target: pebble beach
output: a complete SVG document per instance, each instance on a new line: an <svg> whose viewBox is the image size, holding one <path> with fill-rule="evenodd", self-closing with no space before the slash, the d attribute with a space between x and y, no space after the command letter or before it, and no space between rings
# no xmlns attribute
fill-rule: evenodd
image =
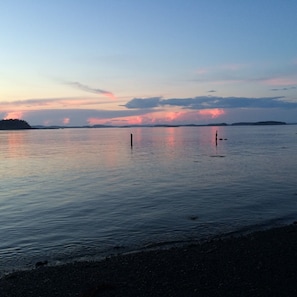
<svg viewBox="0 0 297 297"><path fill-rule="evenodd" d="M79 262L57 266L39 265L33 270L16 272L3 276L0 280L0 297L54 297L77 296L81 297L118 296L274 296L297 296L297 224L292 225L284 226L234 237L226 236L210 241L162 250L145 251L110 257L98 262Z"/></svg>

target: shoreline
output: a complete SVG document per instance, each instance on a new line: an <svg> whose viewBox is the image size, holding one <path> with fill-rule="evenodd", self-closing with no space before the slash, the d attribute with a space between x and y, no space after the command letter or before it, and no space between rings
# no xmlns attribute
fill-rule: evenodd
<svg viewBox="0 0 297 297"><path fill-rule="evenodd" d="M42 297L67 296L92 297L101 296L297 296L297 224L263 230L244 235L223 237L209 241L177 247L132 253L109 257L101 261L87 262L79 262L57 266L44 266L28 271L15 272L0 278L0 297L38 296Z"/></svg>
<svg viewBox="0 0 297 297"><path fill-rule="evenodd" d="M0 269L0 280L6 276L14 273L31 271L40 267L52 267L63 266L75 263L101 262L108 258L124 256L130 254L137 254L159 250L169 250L173 248L180 248L191 245L196 245L217 240L226 239L232 237L239 237L260 231L286 226L290 225L292 220L287 220L282 223L278 222L278 223L261 224L247 226L231 231L206 235L199 237L201 238L180 239L165 241L152 241L141 245L127 246L116 245L107 250L98 254L94 254L86 256L82 254L78 256L62 258L42 256L32 258L14 266L8 266L7 264Z"/></svg>

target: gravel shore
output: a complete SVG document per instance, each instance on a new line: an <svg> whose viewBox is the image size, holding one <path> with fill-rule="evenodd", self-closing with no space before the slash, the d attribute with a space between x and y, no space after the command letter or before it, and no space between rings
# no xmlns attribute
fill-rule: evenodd
<svg viewBox="0 0 297 297"><path fill-rule="evenodd" d="M0 279L0 297L32 297L77 296L81 297L122 296L233 296L297 296L297 224L287 226L258 232L238 237L219 239L208 242L163 250L148 251L112 257L99 262L92 262L76 263L52 267L43 266L30 271L12 273Z"/></svg>

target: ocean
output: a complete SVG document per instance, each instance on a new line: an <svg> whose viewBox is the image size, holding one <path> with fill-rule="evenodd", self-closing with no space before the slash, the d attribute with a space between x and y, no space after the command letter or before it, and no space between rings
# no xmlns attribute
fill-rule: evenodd
<svg viewBox="0 0 297 297"><path fill-rule="evenodd" d="M164 127L130 128L87 128L42 130L0 131L0 275L14 270L32 268L36 262L46 260L52 265L74 261L99 259L108 255L209 239L219 235L244 232L290 223L297 219L297 125L275 126ZM131 134L133 134L133 146L131 146ZM216 131L218 135L217 145L215 139Z"/></svg>

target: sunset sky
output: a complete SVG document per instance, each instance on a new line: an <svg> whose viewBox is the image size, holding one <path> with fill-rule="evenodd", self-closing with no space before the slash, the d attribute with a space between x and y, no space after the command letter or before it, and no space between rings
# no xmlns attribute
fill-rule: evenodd
<svg viewBox="0 0 297 297"><path fill-rule="evenodd" d="M0 57L0 119L20 118L32 125L83 125L106 124L111 125L146 124L197 124L246 121L277 120L297 123L297 0L291 0L126 0L8 0L0 1L0 34L1 38Z"/></svg>

